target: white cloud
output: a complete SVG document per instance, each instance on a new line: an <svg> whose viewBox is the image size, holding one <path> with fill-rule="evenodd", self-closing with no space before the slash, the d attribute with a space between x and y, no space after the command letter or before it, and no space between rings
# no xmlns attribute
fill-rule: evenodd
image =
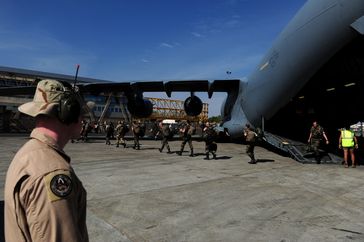
<svg viewBox="0 0 364 242"><path fill-rule="evenodd" d="M147 59L142 58L144 59L140 60L145 63L149 63L151 61Z"/></svg>
<svg viewBox="0 0 364 242"><path fill-rule="evenodd" d="M164 42L160 44L160 48L161 47L173 48L174 46L170 44Z"/></svg>
<svg viewBox="0 0 364 242"><path fill-rule="evenodd" d="M230 20L225 23L225 27L227 28L231 28L238 27L241 23L241 22L235 19L231 19L233 20Z"/></svg>
<svg viewBox="0 0 364 242"><path fill-rule="evenodd" d="M199 33L195 32L190 33L195 37L199 38L203 37L203 35Z"/></svg>

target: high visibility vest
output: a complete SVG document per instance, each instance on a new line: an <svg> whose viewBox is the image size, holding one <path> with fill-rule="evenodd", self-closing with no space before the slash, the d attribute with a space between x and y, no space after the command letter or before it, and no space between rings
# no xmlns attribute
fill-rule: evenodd
<svg viewBox="0 0 364 242"><path fill-rule="evenodd" d="M352 131L348 130L345 130L341 131L341 143L342 147L353 147L355 145L354 142L354 133Z"/></svg>

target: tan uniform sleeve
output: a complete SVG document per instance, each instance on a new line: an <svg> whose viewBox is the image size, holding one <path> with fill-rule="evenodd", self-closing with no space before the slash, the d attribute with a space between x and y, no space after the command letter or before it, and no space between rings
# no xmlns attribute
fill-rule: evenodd
<svg viewBox="0 0 364 242"><path fill-rule="evenodd" d="M87 231L85 222L86 214L86 204L83 204L86 200L85 192L77 177L69 171L60 170L45 175L34 180L27 181L21 188L21 196L29 227L29 231L33 241L44 241L48 242L65 241L71 242L76 241L88 241Z"/></svg>

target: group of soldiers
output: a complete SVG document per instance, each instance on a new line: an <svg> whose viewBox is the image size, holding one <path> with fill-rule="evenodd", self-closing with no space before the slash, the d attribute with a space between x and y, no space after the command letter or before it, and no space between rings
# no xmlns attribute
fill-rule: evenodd
<svg viewBox="0 0 364 242"><path fill-rule="evenodd" d="M216 142L217 134L213 126L207 121L202 129L203 133L203 139L205 142L205 151L206 159L210 159L210 152L215 160L216 158L217 145ZM175 153L180 156L182 155L186 144L188 144L190 149L190 157L194 157L194 150L192 142L192 135L196 134L196 127L188 120L179 128L179 132L182 138L182 142L181 145L180 150ZM171 129L171 125L167 123L160 122L159 125L160 133L162 136L162 146L158 149L162 153L165 146L167 149L167 153L172 153L168 142L173 137L174 133Z"/></svg>
<svg viewBox="0 0 364 242"><path fill-rule="evenodd" d="M140 150L140 138L145 136L146 132L146 125L139 120L135 120L130 124L124 121L118 121L116 127L111 121L105 122L101 127L83 120L80 140L87 141L88 135L93 129L97 132L96 127L105 132L105 145L111 145L111 139L116 139L116 147L122 146L126 149L127 145L125 136L131 129L134 141L133 149ZM150 132L155 139L161 138L161 147L158 149L161 153L166 148L168 154L172 154L171 148L168 142L178 133L182 141L179 151L174 152L180 156L183 154L186 144L188 144L190 151L189 157L195 156L192 140L192 136L196 134L196 125L187 120L178 124L177 129L175 125L167 122L160 121L153 123ZM205 159L209 160L211 155L216 160L217 145L216 140L218 136L214 125L207 122L201 125L202 137L205 144ZM327 145L329 143L328 139L322 127L315 121L311 128L308 141L315 157L316 162L319 164L321 159L319 150L323 139ZM262 137L258 129L253 128L247 123L242 134L246 144L246 153L250 158L249 164L256 164L257 160L255 159L254 150L256 144ZM346 134L350 131L341 131L341 135L339 139L340 146L339 148L344 150L344 163L346 168L348 165L348 160L349 154L352 161L352 167L356 166L354 150L358 145L357 141L354 135ZM341 142L349 139L351 142Z"/></svg>
<svg viewBox="0 0 364 242"><path fill-rule="evenodd" d="M161 138L161 146L158 151L162 152L166 147L168 155L173 153L168 142L177 134L179 134L182 140L180 148L176 153L178 155L182 155L187 143L191 151L190 152L189 156L195 156L192 140L192 136L196 134L196 126L188 120L179 124L177 129L173 124L161 121L157 122L150 131L156 139L159 137ZM101 126L105 133L105 144L110 146L112 139L116 139L116 147L122 145L125 149L127 145L125 136L131 129L134 141L133 148L139 151L140 147L139 139L146 134L146 125L139 120L135 120L130 124L124 121L118 121L116 127L114 125L111 121L106 122ZM205 152L206 156L205 159L210 159L211 154L213 159L216 159L217 144L216 143L217 134L215 130L215 125L208 122L201 124L202 136L205 143ZM86 121L82 121L81 139L87 142L88 133L95 127Z"/></svg>
<svg viewBox="0 0 364 242"><path fill-rule="evenodd" d="M188 120L182 123L178 129L178 131L182 139L182 144L181 142L180 150L175 153L180 156L182 155L186 144L188 144L190 149L190 157L194 157L194 150L192 142L192 136L196 134L196 128L194 124L193 124ZM212 155L213 159L216 159L217 144L216 143L217 134L213 126L208 122L203 125L202 129L203 133L203 139L205 142L205 151L206 159L210 159L210 152ZM156 135L160 134L162 137L161 147L158 149L161 153L166 146L167 149L167 153L170 154L172 153L168 141L172 139L175 133L176 132L172 129L172 125L168 123L164 123L161 121L158 125L159 130Z"/></svg>
<svg viewBox="0 0 364 242"><path fill-rule="evenodd" d="M112 122L108 122L105 126L106 139L106 144L109 145L111 144L110 139L114 139L114 134L116 134L115 139L116 137L116 147L119 147L121 144L125 149L126 147L126 142L125 135L129 132L130 128L129 129L129 124L123 121L118 121L117 125L114 129L113 123ZM131 127L134 138L134 144L133 148L139 150L140 148L140 144L139 139L145 135L145 125L143 124L139 121L133 121L132 125Z"/></svg>

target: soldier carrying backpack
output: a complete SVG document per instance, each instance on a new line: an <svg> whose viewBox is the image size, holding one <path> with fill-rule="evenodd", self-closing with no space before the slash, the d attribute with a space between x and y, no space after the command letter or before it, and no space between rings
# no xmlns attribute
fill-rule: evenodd
<svg viewBox="0 0 364 242"><path fill-rule="evenodd" d="M161 128L162 137L163 137L162 141L162 145L159 150L161 153L166 145L168 151L167 153L169 154L172 153L170 149L170 147L168 141L170 139L171 135L172 132L168 123L164 123L164 124L161 122L162 127Z"/></svg>
<svg viewBox="0 0 364 242"><path fill-rule="evenodd" d="M210 152L213 156L213 159L216 159L217 144L216 143L217 134L212 125L211 126L209 122L207 122L203 130L204 134L205 148L206 157L205 159L209 160L209 156Z"/></svg>
<svg viewBox="0 0 364 242"><path fill-rule="evenodd" d="M116 147L119 147L119 144L122 144L124 147L125 149L126 145L126 142L124 138L126 133L129 131L128 125L123 122L125 121L119 121L117 126L116 127L116 136L117 140Z"/></svg>
<svg viewBox="0 0 364 242"><path fill-rule="evenodd" d="M182 155L184 148L185 144L188 143L190 148L190 156L193 157L194 155L192 141L192 136L195 132L196 130L194 126L193 126L189 120L187 120L186 124L180 130L183 136L183 140L181 144L181 148L179 152L177 152L178 155Z"/></svg>

